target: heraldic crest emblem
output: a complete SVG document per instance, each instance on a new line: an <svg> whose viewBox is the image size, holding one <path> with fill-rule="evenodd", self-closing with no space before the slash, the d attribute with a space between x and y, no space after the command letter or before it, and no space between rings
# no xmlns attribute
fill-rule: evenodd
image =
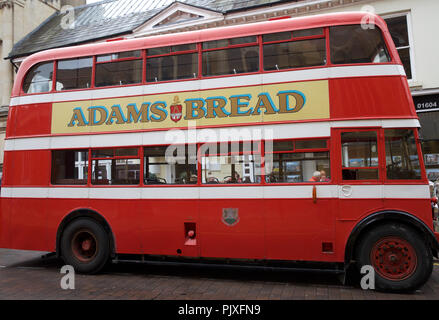
<svg viewBox="0 0 439 320"><path fill-rule="evenodd" d="M237 224L239 221L239 219L238 208L223 208L222 213L222 219L223 223L229 226L233 226Z"/></svg>
<svg viewBox="0 0 439 320"><path fill-rule="evenodd" d="M176 97L175 95L173 104L170 107L170 117L172 121L177 122L182 119L182 106L178 97L177 95Z"/></svg>

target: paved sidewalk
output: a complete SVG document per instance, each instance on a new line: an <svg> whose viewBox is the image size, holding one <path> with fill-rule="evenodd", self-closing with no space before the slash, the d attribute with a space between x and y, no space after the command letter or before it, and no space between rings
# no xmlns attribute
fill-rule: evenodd
<svg viewBox="0 0 439 320"><path fill-rule="evenodd" d="M0 249L0 299L79 299L83 300L102 299L150 299L157 300L170 299L247 300L270 299L277 300L290 299L311 300L315 299L332 300L347 299L352 300L401 299L412 300L439 299L439 264L435 264L432 277L426 285L414 294L389 294L362 290L356 287L342 285L336 276L329 274L317 274L304 272L247 270L235 269L228 270L198 267L176 266L152 266L133 264L114 264L99 275L75 275L75 290L64 290L60 288L62 262L53 257L43 260L40 252L31 252Z"/></svg>

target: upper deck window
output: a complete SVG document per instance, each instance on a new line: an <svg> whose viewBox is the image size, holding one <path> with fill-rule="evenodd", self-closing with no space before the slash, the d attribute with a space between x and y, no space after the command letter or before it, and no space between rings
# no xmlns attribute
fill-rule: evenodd
<svg viewBox="0 0 439 320"><path fill-rule="evenodd" d="M364 29L359 25L349 25L347 26L336 26L330 28L330 42L331 62L335 64L368 63L383 63L391 60L380 30L376 27L373 29Z"/></svg>
<svg viewBox="0 0 439 320"><path fill-rule="evenodd" d="M53 62L47 62L41 63L36 65L29 70L27 74L23 83L23 91L26 93L36 93L47 92L51 91L52 87L53 69Z"/></svg>
<svg viewBox="0 0 439 320"><path fill-rule="evenodd" d="M196 78L198 77L198 56L196 44L183 44L185 45L169 46L168 47L152 48L147 50L146 79L147 82L167 81L172 80Z"/></svg>
<svg viewBox="0 0 439 320"><path fill-rule="evenodd" d="M284 32L264 35L263 40L264 44L263 48L264 52L264 70L277 70L294 68L318 66L326 64L326 46L322 27L315 29L299 30L291 32Z"/></svg>
<svg viewBox="0 0 439 320"><path fill-rule="evenodd" d="M93 60L92 56L87 58L83 58L58 61L57 65L56 74L56 91L75 89L88 88L91 86L92 76L92 70Z"/></svg>
<svg viewBox="0 0 439 320"><path fill-rule="evenodd" d="M250 37L245 37L221 40L216 40L203 43L203 53L202 57L203 61L203 76L214 76L231 74L235 74L255 72L259 70L259 49L257 45L257 36L252 36Z"/></svg>
<svg viewBox="0 0 439 320"><path fill-rule="evenodd" d="M142 82L142 68L143 62L141 56L141 50L134 51L117 53L97 56L96 63L96 72L95 87L133 84Z"/></svg>

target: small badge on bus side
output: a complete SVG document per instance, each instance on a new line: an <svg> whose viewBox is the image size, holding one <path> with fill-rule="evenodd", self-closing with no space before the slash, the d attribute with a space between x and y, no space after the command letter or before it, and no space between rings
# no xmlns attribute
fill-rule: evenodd
<svg viewBox="0 0 439 320"><path fill-rule="evenodd" d="M236 225L239 221L239 219L238 208L223 208L222 213L222 222L228 226L232 226Z"/></svg>
<svg viewBox="0 0 439 320"><path fill-rule="evenodd" d="M182 119L182 106L180 103L178 96L175 96L174 98L174 102L170 107L170 117L172 121L177 122Z"/></svg>

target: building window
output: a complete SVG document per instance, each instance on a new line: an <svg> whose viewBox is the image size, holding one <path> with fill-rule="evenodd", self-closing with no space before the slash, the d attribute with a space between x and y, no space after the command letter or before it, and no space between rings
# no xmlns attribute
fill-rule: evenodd
<svg viewBox="0 0 439 320"><path fill-rule="evenodd" d="M413 75L412 71L411 54L411 50L412 48L409 30L408 19L408 14L405 14L401 16L394 16L385 18L389 31L394 42L399 55L402 62L408 79L412 79Z"/></svg>

